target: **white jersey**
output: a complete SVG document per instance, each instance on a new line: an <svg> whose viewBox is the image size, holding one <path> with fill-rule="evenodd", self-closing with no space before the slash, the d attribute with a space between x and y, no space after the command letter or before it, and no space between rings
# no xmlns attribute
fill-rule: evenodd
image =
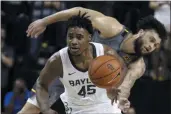
<svg viewBox="0 0 171 114"><path fill-rule="evenodd" d="M67 113L71 114L75 114L94 113L111 113L120 114L120 110L115 107L117 106L112 106L111 104L111 100L107 97L106 90L106 89L99 88L94 85L90 80L88 75L88 71L82 71L77 68L72 63L72 61L68 52L68 47L67 47L60 50L60 54L62 62L63 68L63 78L60 78L60 79L63 84L65 89L64 93L60 96L65 106L66 112ZM102 55L104 55L104 49L102 44L96 43L91 43L94 48L93 47L94 56L96 57ZM117 112L119 113L114 113Z"/></svg>

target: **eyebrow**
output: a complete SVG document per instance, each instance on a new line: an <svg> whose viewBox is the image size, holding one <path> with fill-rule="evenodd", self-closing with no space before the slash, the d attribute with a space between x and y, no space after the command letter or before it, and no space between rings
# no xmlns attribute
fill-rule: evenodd
<svg viewBox="0 0 171 114"><path fill-rule="evenodd" d="M78 35L83 36L83 34L77 33L79 34L75 34Z"/></svg>

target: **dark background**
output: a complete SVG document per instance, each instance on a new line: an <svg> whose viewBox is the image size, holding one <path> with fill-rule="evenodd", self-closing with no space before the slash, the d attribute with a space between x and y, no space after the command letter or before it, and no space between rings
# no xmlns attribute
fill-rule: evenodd
<svg viewBox="0 0 171 114"><path fill-rule="evenodd" d="M32 87L36 80L40 71L43 67L46 61L53 53L66 46L65 40L66 22L59 22L51 25L47 27L46 32L37 39L33 39L26 37L26 30L29 24L33 21L59 11L77 6L93 9L101 12L106 15L114 17L121 23L128 27L134 34L136 31L136 24L139 19L148 15L154 15L154 11L149 6L149 1L137 2L114 2L110 1L90 2L78 2L74 1L64 2L58 2L54 5L48 6L45 5L45 2L36 2L28 1L30 2L23 1L19 2L1 1L1 24L5 25L6 35L5 41L7 45L11 46L13 49L15 54L14 59L14 64L9 73L8 83L6 87L6 92L12 90L12 82L18 77L23 77L26 81L29 89ZM135 109L137 114L171 114L170 109L170 98L171 94L170 82L170 66L168 66L167 76L163 76L162 78L156 77L152 77L149 72L152 68L152 56L146 57L147 66L147 70L144 76L137 80L131 92L130 100L132 105ZM163 49L165 54L171 53L170 51ZM1 104L3 101L3 93L2 95ZM168 62L171 58L167 57ZM159 51L155 53L160 53Z"/></svg>

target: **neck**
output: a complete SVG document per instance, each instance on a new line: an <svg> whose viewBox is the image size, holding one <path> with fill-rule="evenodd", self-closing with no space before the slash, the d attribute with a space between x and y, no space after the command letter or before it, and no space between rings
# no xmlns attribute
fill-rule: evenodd
<svg viewBox="0 0 171 114"><path fill-rule="evenodd" d="M130 34L128 37L128 38L125 39L121 45L120 49L122 49L120 50L126 53L135 54L135 44L134 44L136 40L138 37L138 35L134 35Z"/></svg>

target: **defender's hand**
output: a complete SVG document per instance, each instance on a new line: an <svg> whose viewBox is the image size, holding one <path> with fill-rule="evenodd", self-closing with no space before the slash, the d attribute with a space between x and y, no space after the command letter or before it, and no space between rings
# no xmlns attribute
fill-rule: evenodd
<svg viewBox="0 0 171 114"><path fill-rule="evenodd" d="M42 33L45 31L47 25L46 25L42 19L38 19L40 20L37 20L31 23L28 28L26 32L27 33L27 37L29 37L34 38L32 37L36 38Z"/></svg>
<svg viewBox="0 0 171 114"><path fill-rule="evenodd" d="M118 108L120 109L125 113L127 113L128 109L129 111L130 105L130 101L126 98L120 98L119 101Z"/></svg>
<svg viewBox="0 0 171 114"><path fill-rule="evenodd" d="M117 102L118 96L120 91L121 90L114 87L113 88L107 89L106 88L108 98L111 99L111 102L112 106L114 101Z"/></svg>

